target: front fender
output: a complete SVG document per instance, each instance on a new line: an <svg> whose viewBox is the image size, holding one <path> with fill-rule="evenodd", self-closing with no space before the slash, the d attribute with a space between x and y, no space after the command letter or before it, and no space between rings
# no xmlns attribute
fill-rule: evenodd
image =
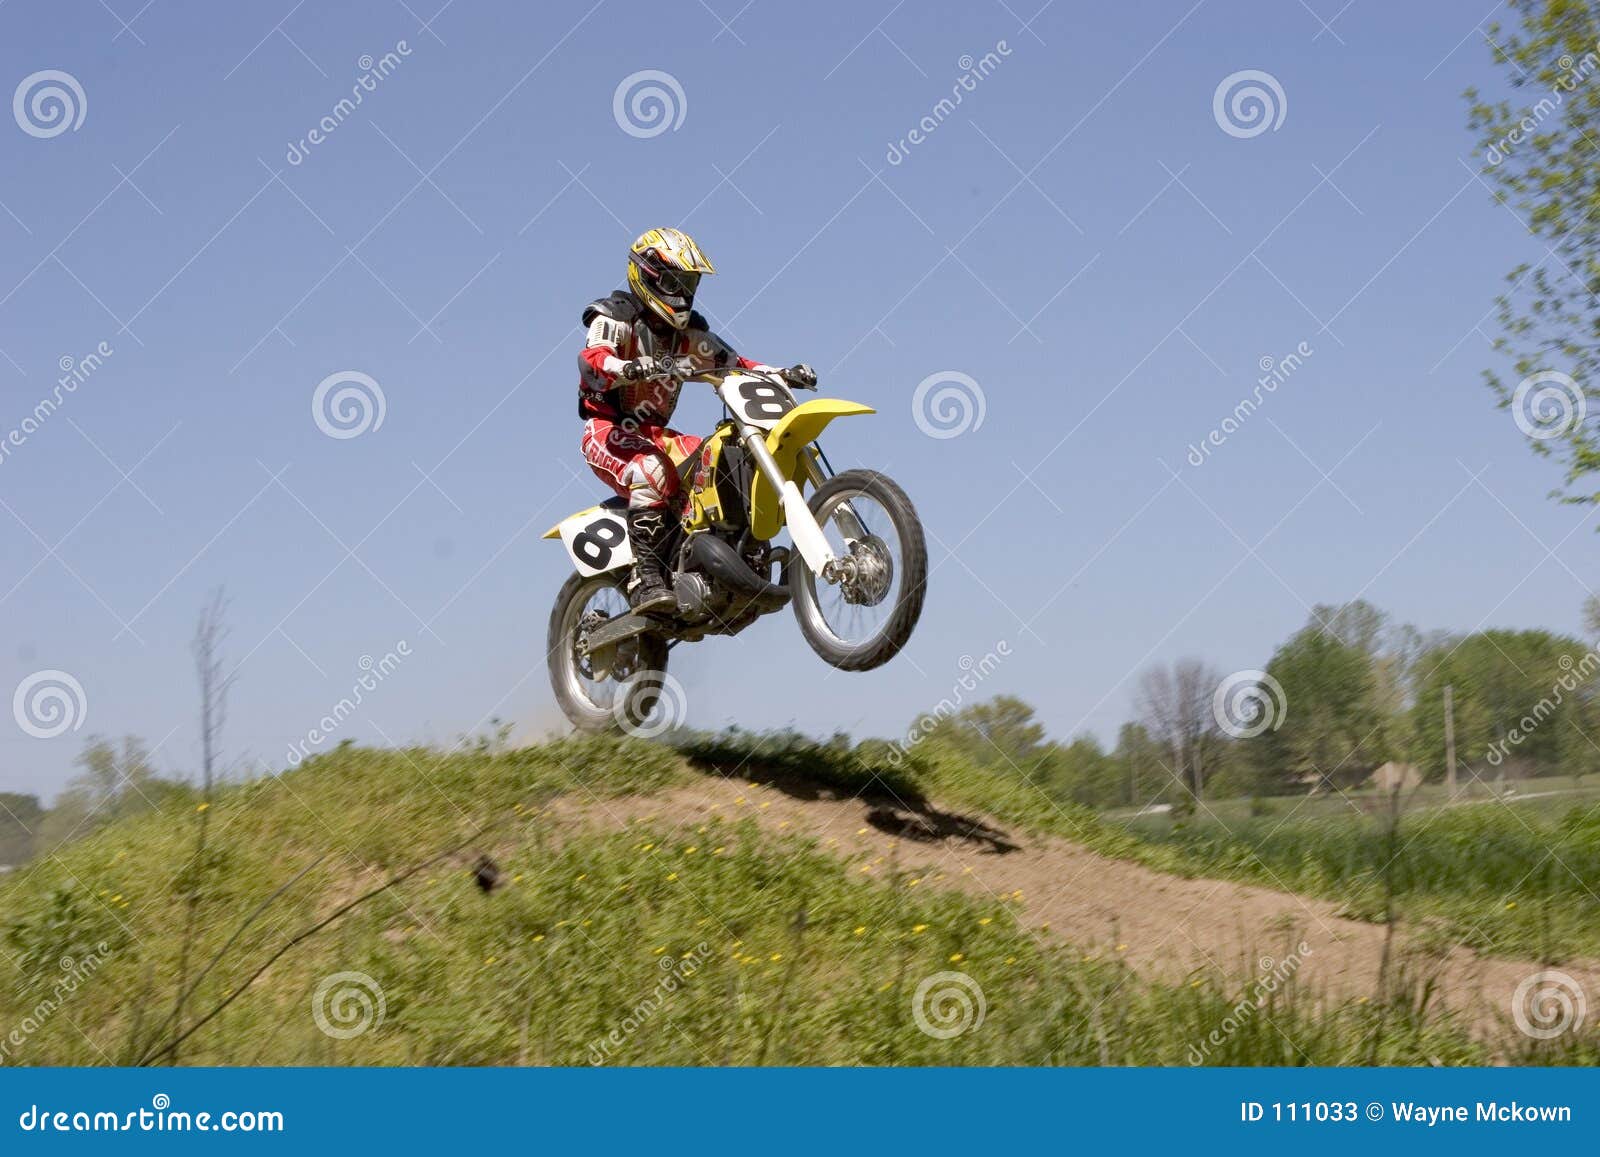
<svg viewBox="0 0 1600 1157"><path fill-rule="evenodd" d="M846 400L820 398L806 401L788 412L766 435L766 443L784 477L804 487L805 473L801 466L803 452L835 418L876 413L872 407ZM781 497L758 470L752 480L750 521L751 533L759 540L770 540L782 528L783 520Z"/></svg>

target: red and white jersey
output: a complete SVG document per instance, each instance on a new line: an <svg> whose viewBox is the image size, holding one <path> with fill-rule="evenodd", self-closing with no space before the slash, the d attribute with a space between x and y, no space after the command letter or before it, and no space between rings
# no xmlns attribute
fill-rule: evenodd
<svg viewBox="0 0 1600 1157"><path fill-rule="evenodd" d="M693 311L687 328L682 331L667 331L664 336L646 322L646 312L627 294L620 292L591 305L583 314L587 327L584 350L579 354L579 414L586 418L627 419L651 425L666 425L676 406L682 383L668 380L627 381L619 376L626 361L666 355L688 359L696 372L733 365L748 369L767 367L738 355L727 343L710 331L702 315Z"/></svg>

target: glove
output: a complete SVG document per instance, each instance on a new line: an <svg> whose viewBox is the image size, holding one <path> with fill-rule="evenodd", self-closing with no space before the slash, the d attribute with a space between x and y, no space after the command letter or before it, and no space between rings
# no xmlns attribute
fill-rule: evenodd
<svg viewBox="0 0 1600 1157"><path fill-rule="evenodd" d="M644 358L636 358L626 362L621 369L619 376L625 380L632 381L639 381L649 377L656 371L656 365L654 359Z"/></svg>
<svg viewBox="0 0 1600 1157"><path fill-rule="evenodd" d="M784 378L791 384L800 389L814 390L817 386L817 375L813 368L803 362L781 371Z"/></svg>

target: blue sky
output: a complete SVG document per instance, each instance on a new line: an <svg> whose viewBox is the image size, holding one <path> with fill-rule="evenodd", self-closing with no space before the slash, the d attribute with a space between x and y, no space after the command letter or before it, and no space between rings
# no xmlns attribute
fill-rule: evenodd
<svg viewBox="0 0 1600 1157"><path fill-rule="evenodd" d="M775 3L512 5L385 0L343 5L11 1L0 7L0 78L8 92L42 69L69 73L84 94L81 125L43 137L0 117L0 433L19 427L71 360L108 345L102 365L0 462L0 689L47 669L69 672L84 688L83 726L50 739L0 727L0 790L55 791L88 733L143 735L174 774L198 762L189 636L207 590L227 585L236 680L226 741L232 760L269 769L387 651L411 651L339 733L366 742L451 741L497 714L533 735L558 724L542 666L545 619L565 561L538 533L600 492L579 460L573 403L581 305L618 285L631 236L656 224L688 228L718 264L700 302L748 355L817 365L825 392L877 406L829 435L833 461L884 468L911 492L929 530L934 564L923 625L901 659L867 676L829 672L785 616L673 655L695 724L891 733L949 693L967 657L1011 650L984 690L1026 696L1056 734L1115 734L1143 666L1194 653L1227 671L1260 666L1314 604L1361 596L1424 628L1543 625L1572 631L1597 551L1591 514L1546 499L1557 478L1481 384L1502 274L1544 250L1478 180L1461 90L1496 82L1482 32L1488 4L1052 3L786 5ZM317 383L342 370L370 375L385 397L383 424L353 438L328 438L311 414ZM967 374L983 393L983 422L954 438L927 437L911 411L917 383L943 371ZM1218 83L1243 69L1269 72L1282 92L1281 123L1252 137L1226 133L1212 112ZM619 84L645 69L671 74L674 127L625 130L613 110ZM1276 361L1305 344L1303 363L1198 467L1186 457ZM396 62L324 140L288 155L387 52ZM933 110L986 52L994 63L947 116ZM716 406L691 393L676 424L706 428ZM892 165L888 148L931 114L937 126Z"/></svg>

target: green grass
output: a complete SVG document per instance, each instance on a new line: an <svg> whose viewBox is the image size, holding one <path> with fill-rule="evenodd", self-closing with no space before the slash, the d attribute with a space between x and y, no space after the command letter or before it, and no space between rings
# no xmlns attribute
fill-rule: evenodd
<svg viewBox="0 0 1600 1157"><path fill-rule="evenodd" d="M1010 906L890 880L874 881L806 842L762 836L751 824L714 822L682 830L644 822L617 831L554 829L545 808L557 795L601 813L607 800L681 782L697 772L663 745L586 740L500 754L340 749L284 776L222 791L203 817L192 805L111 825L10 878L0 892L5 951L21 973L0 991L0 1033L19 1031L5 1063L132 1063L168 1039L191 894L198 898L187 976L237 938L189 1000L185 1024L214 1009L297 935L391 876L457 843L472 824L500 825L457 855L418 872L287 951L178 1050L183 1064L772 1064L1254 1064L1600 1062L1592 1037L1537 1045L1514 1037L1487 1045L1418 997L1332 1007L1291 985L1240 1014L1239 993L1208 979L1174 987L1146 984L1118 963L1029 935ZM918 985L936 973L961 971L983 990L984 1023L948 1040L920 1031L912 1011ZM312 1012L318 987L339 973L362 973L383 996L383 1020L346 1039L324 1033ZM495 857L504 882L487 896L473 884L471 862L481 851ZM334 1029L360 1019L360 1000L335 998L323 1008ZM210 849L203 866L189 862L196 825L206 819ZM61 993L64 960L93 973ZM286 883L288 887L241 933L241 922Z"/></svg>

